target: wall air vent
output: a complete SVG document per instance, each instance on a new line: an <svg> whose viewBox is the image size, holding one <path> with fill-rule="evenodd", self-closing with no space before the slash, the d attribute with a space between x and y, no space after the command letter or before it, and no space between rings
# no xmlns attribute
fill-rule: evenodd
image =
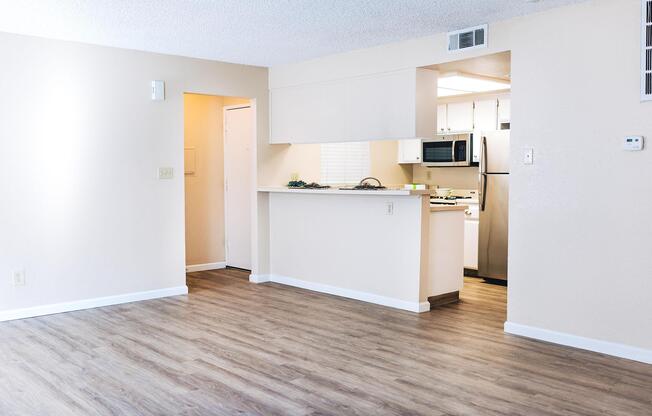
<svg viewBox="0 0 652 416"><path fill-rule="evenodd" d="M641 61L642 69L641 96L643 101L652 101L652 0L642 0L642 57Z"/></svg>
<svg viewBox="0 0 652 416"><path fill-rule="evenodd" d="M487 47L487 37L488 25L475 26L477 27L468 28L451 32L448 33L448 51L452 52L460 50L464 50Z"/></svg>

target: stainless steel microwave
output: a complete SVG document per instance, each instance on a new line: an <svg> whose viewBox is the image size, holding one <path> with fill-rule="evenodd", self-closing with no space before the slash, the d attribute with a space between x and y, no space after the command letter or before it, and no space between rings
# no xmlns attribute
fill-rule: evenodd
<svg viewBox="0 0 652 416"><path fill-rule="evenodd" d="M473 161L473 154L474 148L473 137L473 133L465 133L463 134L455 134L439 135L434 139L424 140L422 144L422 165L429 167L447 167L470 166L477 166L477 163Z"/></svg>

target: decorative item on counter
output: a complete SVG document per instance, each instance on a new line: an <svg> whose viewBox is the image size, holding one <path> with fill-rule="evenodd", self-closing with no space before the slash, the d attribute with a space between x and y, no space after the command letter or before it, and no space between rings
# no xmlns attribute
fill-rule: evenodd
<svg viewBox="0 0 652 416"><path fill-rule="evenodd" d="M287 184L288 188L297 189L326 189L331 187L327 185L321 185L315 182L309 183L307 183L301 180L292 180Z"/></svg>
<svg viewBox="0 0 652 416"><path fill-rule="evenodd" d="M303 188L306 184L307 183L297 178L290 181L287 186L290 188Z"/></svg>
<svg viewBox="0 0 652 416"><path fill-rule="evenodd" d="M416 184L412 183L414 184L406 184L404 185L404 189L413 190L424 190L426 189L426 185L424 184Z"/></svg>
<svg viewBox="0 0 652 416"><path fill-rule="evenodd" d="M331 187L328 185L322 185L315 182L314 182L307 184L302 188L307 189L326 189Z"/></svg>

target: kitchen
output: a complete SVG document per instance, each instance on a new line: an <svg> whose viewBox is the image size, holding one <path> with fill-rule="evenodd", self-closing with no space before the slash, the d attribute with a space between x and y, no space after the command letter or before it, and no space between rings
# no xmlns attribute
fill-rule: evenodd
<svg viewBox="0 0 652 416"><path fill-rule="evenodd" d="M332 137L342 136L344 128L333 123L320 132L324 136L290 145L307 155L293 171L287 188L259 187L259 199L267 209L270 218L269 273L251 276L255 283L272 281L423 313L432 307L458 300L464 281L464 275L481 277L488 283L507 284L507 232L508 166L498 165L501 153L507 159L509 144L510 96L510 52L504 53L418 69L415 77L439 88L427 88L416 94L420 117L436 121L436 126L414 139L355 142L330 142ZM388 219L388 214L404 224L397 228ZM422 223L413 223L403 217L404 211ZM417 119L415 130L428 125ZM392 233L396 235L390 244L384 240Z"/></svg>

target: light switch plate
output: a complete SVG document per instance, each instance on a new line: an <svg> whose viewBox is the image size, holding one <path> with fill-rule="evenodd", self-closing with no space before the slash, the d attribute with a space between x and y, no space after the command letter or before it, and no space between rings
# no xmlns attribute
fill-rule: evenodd
<svg viewBox="0 0 652 416"><path fill-rule="evenodd" d="M163 101L165 98L165 85L164 81L160 80L155 80L151 82L151 99L154 101Z"/></svg>
<svg viewBox="0 0 652 416"><path fill-rule="evenodd" d="M174 169L171 167L160 167L158 170L158 177L161 181L162 180L172 179L174 175Z"/></svg>
<svg viewBox="0 0 652 416"><path fill-rule="evenodd" d="M623 143L623 149L626 151L639 151L643 150L644 146L644 137L640 136L626 136Z"/></svg>
<svg viewBox="0 0 652 416"><path fill-rule="evenodd" d="M527 165L531 165L534 163L533 158L533 148L525 148L523 151L523 164Z"/></svg>
<svg viewBox="0 0 652 416"><path fill-rule="evenodd" d="M17 287L20 286L25 286L26 282L25 271L21 269L22 270L16 270L12 271L12 282L13 286Z"/></svg>

